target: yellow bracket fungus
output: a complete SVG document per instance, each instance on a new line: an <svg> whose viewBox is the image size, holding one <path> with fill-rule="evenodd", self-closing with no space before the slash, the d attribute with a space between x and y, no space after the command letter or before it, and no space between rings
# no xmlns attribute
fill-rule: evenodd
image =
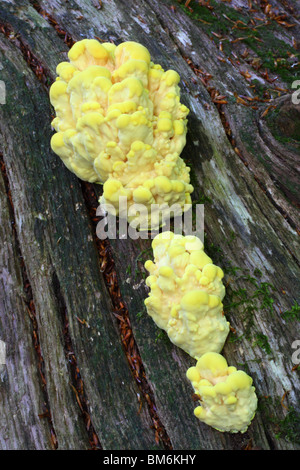
<svg viewBox="0 0 300 470"><path fill-rule="evenodd" d="M148 297L145 301L148 313L157 325L166 331L171 341L196 359L208 351L221 352L229 331L229 324L223 314L222 300L225 294L225 288L222 282L223 272L219 267L213 264L211 259L205 254L202 243L198 237L177 235L171 232L162 232L153 239L152 243L154 262L149 260L145 263L145 267L150 273L146 280L146 284L150 287L150 292Z"/></svg>
<svg viewBox="0 0 300 470"><path fill-rule="evenodd" d="M56 132L51 139L51 148L62 159L66 166L80 178L90 182L105 183L101 203L114 206L118 216L119 196L126 196L128 209L133 203L144 204L149 210L152 204L178 204L182 207L191 203L190 193L194 190L190 183L189 169L179 156L186 142L188 108L180 102L179 75L175 70L164 71L161 66L152 62L149 52L144 46L135 42L125 42L117 46L110 43L101 43L94 39L85 39L74 44L68 53L69 62L63 62L57 65L57 78L50 88L50 100L57 114L51 123ZM149 216L145 224L148 228Z"/></svg>
<svg viewBox="0 0 300 470"><path fill-rule="evenodd" d="M173 70L164 71L161 66L152 62L149 51L143 46L135 42L125 42L117 46L92 39L85 39L74 44L68 55L69 60L57 65L57 77L50 89L50 100L57 114L51 123L56 132L51 139L51 148L63 161L67 168L83 180L103 184L103 194L99 201L108 209L111 205L115 214L126 217L129 222L137 221L145 229L154 221L157 226L163 224L165 213L170 216L168 209L174 205L184 211L184 204L190 205L193 188L190 182L189 169L180 156L186 142L188 108L180 102L179 74ZM226 361L219 353L222 349L229 332L229 324L224 316L222 302L226 290L222 282L223 271L207 256L199 237L176 235L171 232L163 232L153 239L154 263L150 259L144 264L150 274L146 281L151 291L145 302L148 313L159 327L166 331L171 341L197 360L197 364L186 372L200 401L200 405L195 410L195 415L202 421L221 431L245 432L256 411L257 399L251 378L245 373L227 365ZM135 204L142 204L147 210L143 220L131 210ZM119 213L120 196L127 200L126 213ZM153 218L153 207L157 208Z"/></svg>
<svg viewBox="0 0 300 470"><path fill-rule="evenodd" d="M186 377L190 380L195 392L199 396L200 406L195 408L194 413L198 419L220 431L225 431L234 433L238 432L242 433L246 431L255 414L257 406L257 398L254 386L252 386L252 378L243 371L239 370L232 366L228 366L226 359L219 354L212 352L208 352L200 357L195 366L188 369Z"/></svg>

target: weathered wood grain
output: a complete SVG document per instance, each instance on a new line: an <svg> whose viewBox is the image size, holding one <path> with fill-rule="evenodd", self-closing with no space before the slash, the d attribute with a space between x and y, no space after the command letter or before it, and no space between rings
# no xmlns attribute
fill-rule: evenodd
<svg viewBox="0 0 300 470"><path fill-rule="evenodd" d="M294 227L299 225L297 202L299 206L299 193L298 188L300 164L299 148L290 151L282 144L274 139L275 144L271 147L260 131L260 127L265 121L263 113L270 105L276 107L280 99L269 102L251 101L245 102L245 96L252 99L258 96L253 88L252 81L256 76L260 80L260 85L270 89L271 85L259 72L251 68L249 63L239 55L238 60L233 61L234 55L228 58L225 52L218 50L211 38L201 29L199 21L194 20L186 15L182 15L178 9L175 13L169 8L174 2L167 1L165 2L153 2L157 16L162 26L170 35L184 57L191 60L195 67L211 75L207 86L218 90L219 94L225 97L226 104L222 110L231 130L231 137L235 142L235 146L239 151L248 169L263 186L274 206L274 211L279 209L289 217ZM281 33L281 40L290 43L290 35L284 29ZM276 85L284 89L290 87L277 76ZM252 80L248 80L240 73L244 71L252 74ZM300 32L293 30L293 36L300 38ZM284 96L291 102L291 90ZM223 42L235 39L225 36ZM244 96L244 105L237 99ZM220 6L224 9L224 4L220 1ZM247 48L243 46L242 50L236 52L241 52ZM215 32L211 29L211 35ZM229 24L230 19L226 19ZM272 77L277 75L273 73ZM250 105L254 106L254 110Z"/></svg>
<svg viewBox="0 0 300 470"><path fill-rule="evenodd" d="M145 273L141 262L151 257L150 240L110 240L122 294L127 304L134 335L145 369L147 379L154 393L157 410L174 449L240 449L250 443L257 448L291 449L300 447L281 433L283 424L299 407L297 395L299 377L293 367L291 346L297 335L294 322L285 320L281 313L291 308L299 290L298 240L295 228L298 214L292 202L286 198L285 177L294 180L291 159L280 165L278 150L267 144L267 155L274 164L270 167L258 158L260 151L266 150L265 142L258 133L260 113L241 108L231 101L226 108L226 116L248 165L246 166L234 151L226 135L219 113L200 77L187 65L186 56L213 76L212 84L221 92L241 94L247 84L234 68L217 60L213 44L198 25L177 8L175 15L170 2L131 2L115 1L103 2L102 9L96 9L93 3L86 0L49 1L36 1L75 41L89 36L111 41L136 40L148 47L155 62L178 71L182 79L182 101L190 108L188 137L183 156L192 168L192 181L195 187L194 200L205 201L206 246L214 260L226 270L227 295L225 301L225 311L237 333L231 333L224 349L224 354L230 363L244 369L253 377L259 397L259 412L245 435L222 434L198 422L193 416L192 390L185 377L185 372L192 360L158 333L157 329L145 312L143 301L147 294L144 282ZM49 150L49 110L46 105L47 96L40 91L39 100L45 105L38 118L44 129L30 149L34 151L34 159L28 161L25 187L19 199L18 171L10 155L7 167L17 205L23 206L22 221L51 260L46 265L59 278L49 286L49 276L42 285L56 306L62 292L68 313L70 332L84 381L87 396L91 404L93 424L103 445L106 436L106 448L111 442L111 436L107 436L101 417L104 407L95 407L99 391L107 386L106 377L97 370L100 356L107 370L113 366L112 355L103 355L103 345L92 350L89 331L75 320L75 312L97 330L99 312L110 311L109 300L104 292L99 302L95 294L103 283L95 266L96 252L87 241L92 232L87 227L87 212L80 206L79 214L73 207L82 203L78 182L64 170L55 156ZM4 8L3 19L17 29L23 41L47 69L51 78L55 76L55 67L68 50L53 28L25 1L18 2L18 7L12 2ZM119 443L124 446L126 433L131 432L131 448L148 448L152 437L132 430L134 407L129 407L120 427L124 434ZM38 219L35 233L24 206L33 185L39 202L30 199L26 209L43 215L45 201L41 207L41 196L46 200L48 212L46 221ZM49 348L53 339L47 338L48 326L41 322L41 342L45 349L45 361L52 357ZM20 240L30 275L29 239L20 231ZM106 318L102 341L109 341L114 319ZM119 390L121 368L115 369L110 382ZM34 292L41 289L41 271L31 281ZM107 419L111 434L115 432L115 415L108 413ZM47 154L46 166L42 167L37 145ZM6 134L15 136L9 148L14 149L19 139L13 128ZM63 231L61 222L64 218L75 230ZM27 94L22 112L29 112L31 99ZM58 202L49 201L46 194L55 194ZM49 165L55 173L55 180L49 179ZM32 176L32 168L38 170L39 182ZM253 147L249 146L248 133L253 133ZM83 265L87 271L85 280L81 280ZM132 389L130 377L125 376L125 383ZM21 212L16 208L16 220L21 220ZM267 189L267 194L257 181L262 181ZM120 407L124 394L115 401ZM51 387L49 398L55 404ZM144 427L148 417L144 414L142 419ZM53 239L57 224L60 230ZM120 351L116 357L125 360ZM31 90L36 86L36 81L32 81ZM85 315L85 304L90 312Z"/></svg>
<svg viewBox="0 0 300 470"><path fill-rule="evenodd" d="M0 364L0 449L16 450L21 449L52 449L51 442L50 427L46 418L38 418L47 411L44 400L43 388L39 376L37 359L32 344L32 328L28 312L23 284L20 253L16 242L6 190L3 179L1 174L0 183L0 238L1 242L0 255L1 274L0 279L1 286L0 291L0 339L6 343L6 357L5 364Z"/></svg>
<svg viewBox="0 0 300 470"><path fill-rule="evenodd" d="M96 250L79 182L57 161L49 151L50 127L50 108L47 95L38 81L24 61L19 51L6 39L1 37L1 62L3 66L1 77L7 84L7 103L1 107L1 144L15 210L16 229L32 289L40 335L40 342L45 364L45 374L53 423L60 449L85 449L90 447L87 433L72 382L71 361L67 354L75 355L86 394L92 424L103 448L155 448L154 436L148 414L143 411L139 414L138 392L121 347L120 340L112 313L113 309L100 273L98 254ZM66 342L70 340L73 351L66 350Z"/></svg>

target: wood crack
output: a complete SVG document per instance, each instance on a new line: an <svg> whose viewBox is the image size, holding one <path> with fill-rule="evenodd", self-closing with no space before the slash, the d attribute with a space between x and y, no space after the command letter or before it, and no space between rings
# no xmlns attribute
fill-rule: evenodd
<svg viewBox="0 0 300 470"><path fill-rule="evenodd" d="M166 450L172 450L171 441L158 415L156 407L153 393L147 379L143 364L138 349L131 326L128 309L121 295L118 278L110 246L108 240L100 240L95 234L94 238L99 254L101 268L106 284L108 292L111 298L114 309L114 314L117 320L121 339L124 351L134 378L135 379L147 405L153 423L153 427L155 431L155 437L157 444L160 439ZM94 229L93 233L96 234L96 227L101 218L96 216L96 210L99 205L97 196L92 184L84 182L82 182L82 189L86 204ZM140 402L140 407L142 406L142 402Z"/></svg>
<svg viewBox="0 0 300 470"><path fill-rule="evenodd" d="M8 39L20 50L22 54L24 59L27 63L38 79L44 86L48 90L50 71L43 65L40 62L30 50L22 39L19 34L14 31L9 24L0 22L0 30L4 35Z"/></svg>
<svg viewBox="0 0 300 470"><path fill-rule="evenodd" d="M51 442L53 449L58 449L58 442L52 419L46 380L45 373L45 366L40 344L38 322L37 322L35 306L33 298L32 288L28 277L26 268L22 253L18 236L16 229L16 222L14 212L14 206L12 200L9 180L7 175L5 163L2 152L0 154L0 167L6 191L9 211L11 219L15 245L22 275L24 297L24 301L27 307L27 312L31 321L32 329L32 339L35 352L36 352L40 382L44 403L44 408L39 416L42 419L46 419L49 425L51 438Z"/></svg>
<svg viewBox="0 0 300 470"><path fill-rule="evenodd" d="M62 294L58 277L55 271L52 275L52 283L54 292L59 305L59 308L61 315L64 343L65 356L68 364L69 373L71 378L70 385L75 394L76 400L81 412L89 439L92 451L102 449L102 447L91 420L84 384L81 375L72 343L71 334L70 336L69 328L68 313L64 298Z"/></svg>
<svg viewBox="0 0 300 470"><path fill-rule="evenodd" d="M63 29L52 16L41 7L37 2L33 0L29 0L31 5L56 31L58 35L70 49L75 42L70 34L64 30Z"/></svg>

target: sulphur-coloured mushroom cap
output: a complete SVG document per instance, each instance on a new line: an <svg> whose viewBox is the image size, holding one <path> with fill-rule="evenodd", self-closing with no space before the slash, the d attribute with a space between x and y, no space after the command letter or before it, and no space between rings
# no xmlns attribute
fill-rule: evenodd
<svg viewBox="0 0 300 470"><path fill-rule="evenodd" d="M165 330L173 343L184 350L193 357L197 358L209 351L221 352L229 332L229 324L224 315L222 300L225 294L225 288L222 281L223 275L222 269L212 263L211 259L204 251L203 243L197 236L189 236L177 235L172 232L162 232L153 239L152 244L154 259L146 261L145 267L149 272L146 283L150 289L149 295L145 302L148 313L159 327Z"/></svg>
<svg viewBox="0 0 300 470"><path fill-rule="evenodd" d="M113 205L118 215L125 216L119 213L119 195L126 197L128 207L135 204L144 204L148 214L141 218L142 228L147 228L151 221L151 207L157 205L163 209L153 211L152 218L153 228L159 226L162 220L169 215L168 207L175 205L183 210L185 204L191 204L190 194L194 190L190 182L189 169L180 156L186 140L188 108L180 102L179 75L175 70L164 71L161 66L152 62L149 51L141 44L131 41L122 43L117 46L109 43L101 43L94 39L86 39L76 42L68 53L69 62L65 61L57 65L57 78L50 88L50 100L55 110L56 116L51 123L56 132L51 140L51 146L54 152L61 157L66 166L80 178L90 182L104 183L112 180L112 184L105 185L100 202L108 208ZM126 211L129 222L137 217L133 209L130 216Z"/></svg>
<svg viewBox="0 0 300 470"><path fill-rule="evenodd" d="M196 366L189 368L186 374L192 385L195 392L199 397L200 405L195 408L194 413L198 419L220 431L225 432L245 432L250 424L255 414L257 407L257 398L252 378L243 371L239 370L232 366L228 366L226 359L219 354L212 352L207 352L198 359Z"/></svg>

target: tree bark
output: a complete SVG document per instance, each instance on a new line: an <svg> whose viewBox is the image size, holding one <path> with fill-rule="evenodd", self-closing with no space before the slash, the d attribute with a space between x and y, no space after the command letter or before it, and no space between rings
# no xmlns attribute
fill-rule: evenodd
<svg viewBox="0 0 300 470"><path fill-rule="evenodd" d="M0 448L37 448L84 449L91 447L107 449L299 449L299 398L299 370L292 361L293 343L297 338L299 272L297 227L299 195L297 188L299 157L296 129L286 125L285 114L295 113L292 122L297 123L299 112L291 102L291 91L279 92L262 69L255 69L255 58L243 57L242 40L236 42L230 56L218 44L234 39L224 31L216 44L214 16L221 11L225 23L230 14L250 15L248 2L226 2L226 15L223 2L213 2L211 27L207 28L207 18L182 8L177 1L93 1L85 0L17 1L1 1L0 78L7 86L7 103L0 106L1 150L3 154L2 172L6 180L0 187L1 207L1 242L8 249L0 251L3 290L0 314L0 338L9 345L4 383L0 383L0 397L7 410L0 417ZM187 143L182 155L191 170L194 202L205 202L205 249L225 273L226 293L224 309L233 329L222 352L230 364L242 369L253 377L260 403L256 416L245 435L221 433L199 422L193 415L192 389L185 376L187 368L195 362L161 334L145 311L143 302L147 295L143 262L152 257L151 240L110 240L100 244L95 235L95 210L102 188L84 184L68 171L49 148L51 113L47 89L54 79L56 65L66 58L68 45L86 37L116 42L132 40L142 43L149 49L153 61L178 72L181 78L181 101L189 107ZM262 88L273 87L271 101L259 100L246 72L259 77ZM294 22L293 36L299 41L299 12L287 8L280 3L286 14L285 22ZM276 21L262 8L264 2L253 2L253 8L263 21ZM8 389L17 383L24 400L12 399ZM283 26L280 41L291 43L291 29ZM276 87L287 91L290 85L279 78ZM12 311L16 317L13 336L10 327ZM28 375L16 373L21 362ZM274 129L280 131L287 141L274 136ZM31 342L30 334L38 335L38 342ZM15 349L21 340L23 355ZM280 2L271 2L275 13ZM7 427L8 416L14 416L13 422Z"/></svg>

